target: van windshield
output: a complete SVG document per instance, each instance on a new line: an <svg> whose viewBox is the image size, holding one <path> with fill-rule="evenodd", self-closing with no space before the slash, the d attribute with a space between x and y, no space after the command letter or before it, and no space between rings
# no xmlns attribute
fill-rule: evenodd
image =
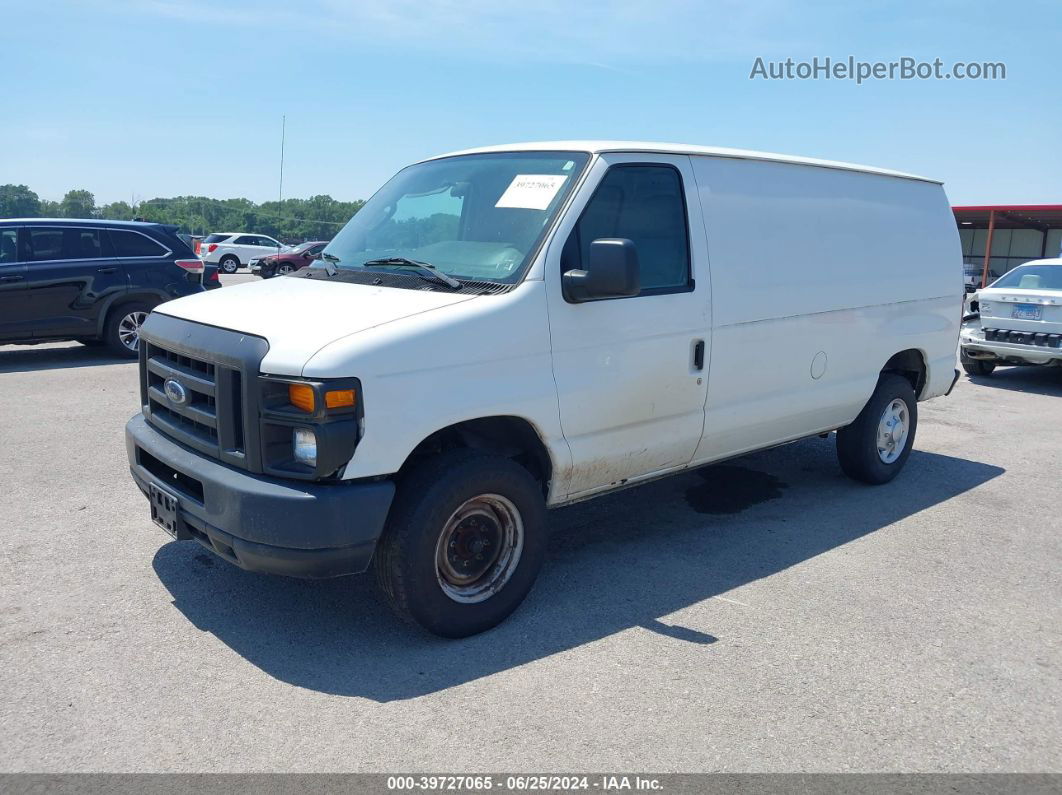
<svg viewBox="0 0 1062 795"><path fill-rule="evenodd" d="M990 285L994 288L1029 289L1049 290L1062 291L1062 265L1023 265L1015 268Z"/></svg>
<svg viewBox="0 0 1062 795"><path fill-rule="evenodd" d="M385 184L352 218L325 249L325 259L342 269L356 269L375 261L374 270L389 268L379 260L404 259L428 263L453 278L511 283L517 282L590 157L586 152L517 152L465 155L424 162L407 167Z"/></svg>

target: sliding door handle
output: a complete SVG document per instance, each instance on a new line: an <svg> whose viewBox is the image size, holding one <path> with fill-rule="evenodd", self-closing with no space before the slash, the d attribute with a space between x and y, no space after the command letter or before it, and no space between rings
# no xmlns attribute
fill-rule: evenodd
<svg viewBox="0 0 1062 795"><path fill-rule="evenodd" d="M105 274L112 274L118 271L116 267L107 266L109 267L103 267L97 268L97 272Z"/></svg>
<svg viewBox="0 0 1062 795"><path fill-rule="evenodd" d="M5 275L0 277L0 282L14 282L23 280L24 277L21 275Z"/></svg>
<svg viewBox="0 0 1062 795"><path fill-rule="evenodd" d="M704 364L705 343L704 340L696 340L695 343L693 353L693 365L695 370L703 370Z"/></svg>

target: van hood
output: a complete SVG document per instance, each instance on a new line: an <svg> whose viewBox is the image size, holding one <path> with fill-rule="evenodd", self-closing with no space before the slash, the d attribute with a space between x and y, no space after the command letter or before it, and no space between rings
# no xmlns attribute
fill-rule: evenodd
<svg viewBox="0 0 1062 795"><path fill-rule="evenodd" d="M300 375L304 364L321 348L343 337L409 317L475 299L476 295L450 293L427 289L406 289L295 277L283 277L229 286L161 304L155 311L170 316L265 338L271 347L263 364L263 371L279 375Z"/></svg>

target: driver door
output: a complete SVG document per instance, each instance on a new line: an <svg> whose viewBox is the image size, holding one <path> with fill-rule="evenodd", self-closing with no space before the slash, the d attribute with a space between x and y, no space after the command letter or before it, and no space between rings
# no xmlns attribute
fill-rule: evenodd
<svg viewBox="0 0 1062 795"><path fill-rule="evenodd" d="M686 465L691 461L702 434L707 383L710 318L706 240L689 157L632 153L609 153L601 156L547 251L546 274L553 365L563 432L574 460L566 488L567 498L575 498ZM634 242L639 257L641 290L638 296L571 303L563 294L561 273L581 267L593 239L622 237Z"/></svg>

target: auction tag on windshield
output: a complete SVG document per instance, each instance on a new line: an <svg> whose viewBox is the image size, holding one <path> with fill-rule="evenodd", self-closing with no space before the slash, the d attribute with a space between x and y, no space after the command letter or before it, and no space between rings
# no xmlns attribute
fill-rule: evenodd
<svg viewBox="0 0 1062 795"><path fill-rule="evenodd" d="M566 179L568 175L517 175L496 203L497 208L515 208L541 210L546 210Z"/></svg>

